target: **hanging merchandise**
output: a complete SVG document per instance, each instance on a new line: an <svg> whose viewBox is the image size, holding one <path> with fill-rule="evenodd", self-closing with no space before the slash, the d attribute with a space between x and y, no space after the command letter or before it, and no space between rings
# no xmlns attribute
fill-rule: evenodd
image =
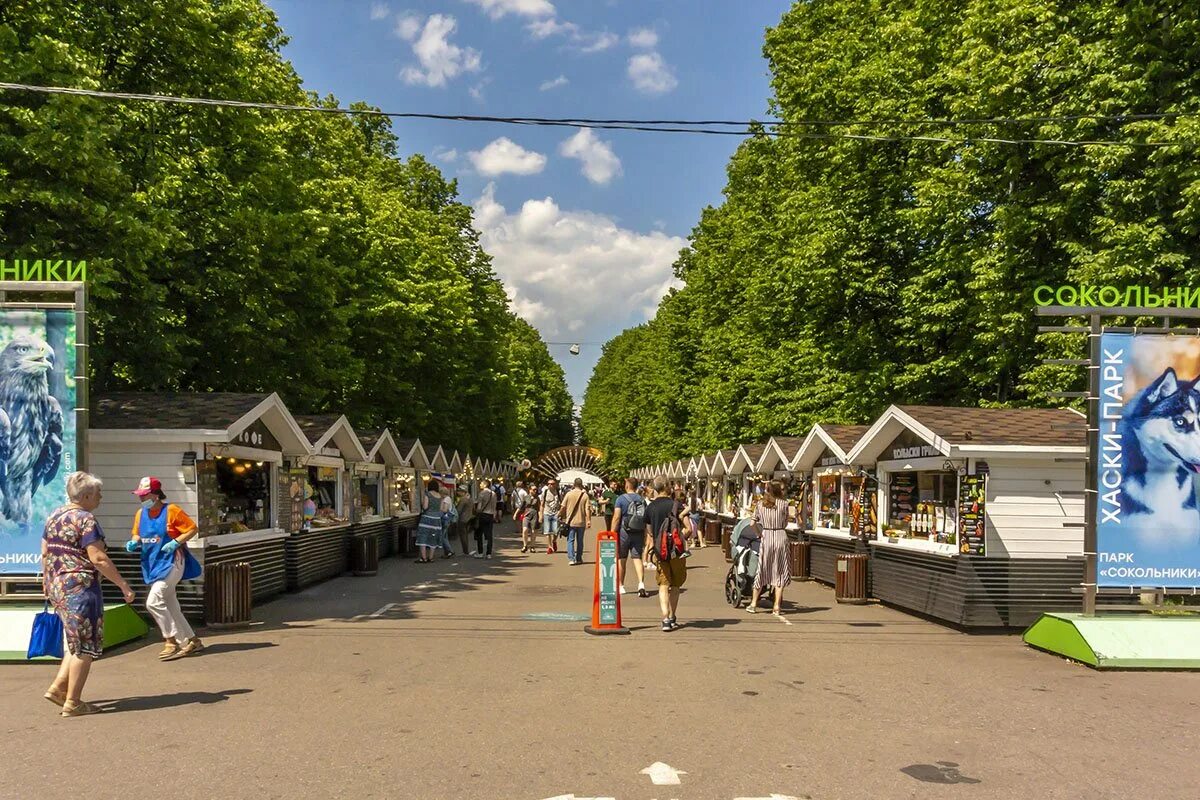
<svg viewBox="0 0 1200 800"><path fill-rule="evenodd" d="M962 476L960 480L959 505L959 549L962 554L985 555L985 514L987 474Z"/></svg>

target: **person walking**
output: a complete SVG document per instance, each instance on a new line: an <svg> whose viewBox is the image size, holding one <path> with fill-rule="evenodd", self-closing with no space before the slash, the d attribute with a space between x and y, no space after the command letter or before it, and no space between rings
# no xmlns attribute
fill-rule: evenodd
<svg viewBox="0 0 1200 800"><path fill-rule="evenodd" d="M179 581L194 579L202 574L201 566L188 550L185 543L198 533L198 526L178 505L166 503L160 479L146 475L132 493L141 503L141 508L134 514L130 540L125 544L128 552L139 550L143 580L149 588L145 606L158 626L165 645L158 655L159 660L171 660L192 655L202 650L203 646L182 611L175 591Z"/></svg>
<svg viewBox="0 0 1200 800"><path fill-rule="evenodd" d="M456 505L457 520L455 524L462 553L474 556L477 554L472 551L470 544L474 532L475 516L475 503L466 487L462 486L457 489L458 498Z"/></svg>
<svg viewBox="0 0 1200 800"><path fill-rule="evenodd" d="M680 591L687 578L686 552L679 554L670 542L664 546L658 539L666 521L672 517L678 518L684 511L670 495L667 482L661 475L653 478L652 487L655 497L648 505L646 511L646 530L657 557L656 574L661 612L663 617L661 631L668 632L678 629L677 612Z"/></svg>
<svg viewBox="0 0 1200 800"><path fill-rule="evenodd" d="M691 524L691 532L695 539L697 546L702 549L707 546L704 541L702 526L702 503L695 489L691 489L686 502L688 515L688 519Z"/></svg>
<svg viewBox="0 0 1200 800"><path fill-rule="evenodd" d="M493 485L492 490L496 497L496 505L498 513L502 514L506 512L509 493L503 483L498 482Z"/></svg>
<svg viewBox="0 0 1200 800"><path fill-rule="evenodd" d="M492 489L485 485L481 490L476 501L476 527L475 531L476 545L476 552L472 555L477 558L491 559L493 550L493 531L498 512L498 496Z"/></svg>
<svg viewBox="0 0 1200 800"><path fill-rule="evenodd" d="M418 563L429 563L433 561L433 553L441 546L445 531L445 517L450 509L450 498L443 495L440 483L434 478L430 478L421 499L421 514L417 529L416 542L418 549Z"/></svg>
<svg viewBox="0 0 1200 800"><path fill-rule="evenodd" d="M567 529L567 552L570 565L578 565L583 563L584 535L591 522L591 499L584 486L582 479L578 477L573 481L573 487L564 497L562 503L562 519Z"/></svg>
<svg viewBox="0 0 1200 800"><path fill-rule="evenodd" d="M768 485L754 514L754 523L761 534L761 547L758 572L755 580L751 602L747 609L748 613L757 613L757 606L762 590L769 586L774 588L773 614L780 617L783 590L791 581L791 570L788 558L788 540L786 530L788 518L788 510L783 483L773 480Z"/></svg>
<svg viewBox="0 0 1200 800"><path fill-rule="evenodd" d="M73 717L97 713L103 709L80 699L94 660L102 655L104 605L100 585L101 575L119 587L127 604L134 601L134 593L107 555L104 535L93 513L102 501L102 481L89 473L75 472L66 477L66 487L69 503L51 512L45 524L41 545L44 596L62 622L66 641L65 653L57 673L43 697L61 707L61 717Z"/></svg>
<svg viewBox="0 0 1200 800"><path fill-rule="evenodd" d="M646 555L647 543L645 532L646 501L637 491L637 480L628 477L625 482L626 492L615 501L612 523L613 528L618 534L618 566L617 579L620 593L625 594L624 578L626 574L628 558L632 558L638 582L638 597L643 598L648 596L644 582L644 556Z"/></svg>
<svg viewBox="0 0 1200 800"><path fill-rule="evenodd" d="M534 549L536 542L534 531L533 522L536 518L536 513L530 515L530 507L532 503L532 495L526 490L523 481L517 481L512 495L513 513L513 520L519 525L522 543L521 553L528 553Z"/></svg>
<svg viewBox="0 0 1200 800"><path fill-rule="evenodd" d="M605 523L605 530L609 531L613 530L612 526L616 500L620 495L620 491L618 481L614 480L602 491L600 498L600 510L604 517Z"/></svg>
<svg viewBox="0 0 1200 800"><path fill-rule="evenodd" d="M552 478L541 491L539 495L539 504L541 513L543 532L547 538L547 554L557 553L558 539L560 499L557 480Z"/></svg>

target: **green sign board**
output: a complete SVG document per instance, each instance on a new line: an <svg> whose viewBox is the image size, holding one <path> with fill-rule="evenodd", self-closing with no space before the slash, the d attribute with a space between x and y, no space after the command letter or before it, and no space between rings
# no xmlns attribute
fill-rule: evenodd
<svg viewBox="0 0 1200 800"><path fill-rule="evenodd" d="M598 562L600 578L599 599L600 616L599 621L601 625L617 624L618 620L617 609L618 597L617 570L617 541L613 539L600 539L598 553Z"/></svg>

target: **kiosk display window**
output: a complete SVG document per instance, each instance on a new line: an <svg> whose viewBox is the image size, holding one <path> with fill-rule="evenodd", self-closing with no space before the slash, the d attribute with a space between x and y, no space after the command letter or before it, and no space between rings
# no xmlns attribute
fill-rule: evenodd
<svg viewBox="0 0 1200 800"><path fill-rule="evenodd" d="M271 503L271 464L234 458L225 458L216 460L215 469L219 533L233 533L272 528Z"/></svg>
<svg viewBox="0 0 1200 800"><path fill-rule="evenodd" d="M376 472L371 472L359 476L356 481L355 503L362 516L368 517L380 515L380 501L382 496L383 482L383 474Z"/></svg>
<svg viewBox="0 0 1200 800"><path fill-rule="evenodd" d="M340 470L335 467L309 466L308 473L313 516L310 523L314 526L319 527L340 523L346 521L341 515L341 493L339 489Z"/></svg>
<svg viewBox="0 0 1200 800"><path fill-rule="evenodd" d="M840 479L838 475L826 475L818 477L818 527L832 529L839 529L843 527L841 509Z"/></svg>
<svg viewBox="0 0 1200 800"><path fill-rule="evenodd" d="M957 506L958 475L951 471L910 471L892 473L890 479L887 528L884 532L889 537L924 539L932 542L954 544L957 540L958 511Z"/></svg>

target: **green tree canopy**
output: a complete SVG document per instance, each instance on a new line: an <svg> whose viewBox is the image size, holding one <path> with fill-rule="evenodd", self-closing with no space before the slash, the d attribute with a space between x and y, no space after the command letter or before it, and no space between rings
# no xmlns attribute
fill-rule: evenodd
<svg viewBox="0 0 1200 800"><path fill-rule="evenodd" d="M531 371L508 363L518 338L523 364L550 356L535 331L515 320L455 184L419 155L399 160L397 141L386 118L133 103L7 92L0 99L0 245L8 254L88 259L92 281L92 365L95 390L126 389L277 391L298 411L345 411L356 424L379 425L494 459L523 453L525 447L561 436L562 403L571 414L560 367L543 364ZM0 71L6 80L127 92L200 96L332 107L337 99L308 94L280 50L287 41L273 13L259 0L128 0L118 3L78 3L67 0L13 0L0 6Z"/></svg>
<svg viewBox="0 0 1200 800"><path fill-rule="evenodd" d="M1040 284L1198 285L1200 170L1193 156L1200 118L1100 120L1096 116L1200 111L1200 6L1183 4L993 0L951 1L815 0L796 3L766 35L764 49L772 74L771 114L785 120L1031 120L1002 124L848 124L788 131L914 135L955 141L835 139L751 135L730 160L723 204L704 211L675 267L684 287L664 300L654 320L611 341L590 383L582 419L589 441L636 464L651 463L778 434L800 434L815 422L871 422L890 402L971 405L1047 405L1052 391L1083 388L1079 369L1041 364L1045 357L1068 355L1074 344L1037 332L1032 290ZM983 138L1180 143L1166 148L987 143ZM618 386L635 364L656 376L648 392ZM642 421L658 417L666 420L649 432Z"/></svg>

